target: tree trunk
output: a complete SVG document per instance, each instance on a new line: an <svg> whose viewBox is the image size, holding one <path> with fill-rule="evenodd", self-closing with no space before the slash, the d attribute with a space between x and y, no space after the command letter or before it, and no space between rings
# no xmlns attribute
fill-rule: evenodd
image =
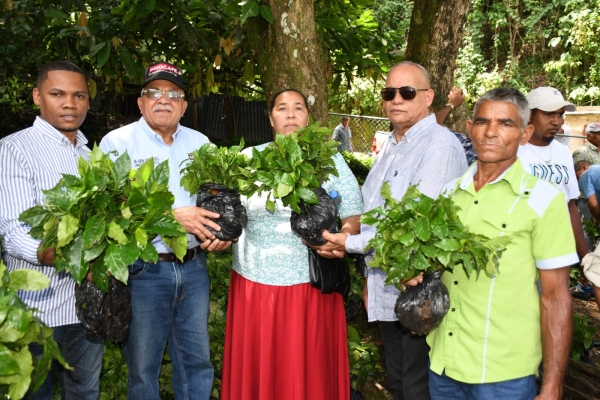
<svg viewBox="0 0 600 400"><path fill-rule="evenodd" d="M447 97L454 83L454 73L457 53L462 44L462 40L467 13L470 5L470 0L457 0L453 1L435 0L415 0L412 14L409 35L404 59L421 64L429 73L431 78L431 85L435 92L435 96L432 106L434 112L447 103ZM467 109L463 106L459 106L447 119L445 125L454 130L465 133L466 129Z"/></svg>
<svg viewBox="0 0 600 400"><path fill-rule="evenodd" d="M314 10L314 0L267 0L267 4L273 13L273 24L269 24L260 16L247 19L247 33L258 68L267 102L271 100L272 95L285 88L292 88L298 90L307 97L309 104L309 112L315 121L321 121L326 125L328 108L327 89L327 54L324 46L316 30Z"/></svg>

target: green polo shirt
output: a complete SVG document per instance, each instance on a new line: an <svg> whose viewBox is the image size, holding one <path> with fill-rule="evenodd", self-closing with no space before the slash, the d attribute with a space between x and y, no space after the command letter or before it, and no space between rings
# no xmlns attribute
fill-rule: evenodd
<svg viewBox="0 0 600 400"><path fill-rule="evenodd" d="M427 341L430 346L430 369L441 376L444 369L447 376L461 382L473 384L498 382L536 374L542 357L539 298L535 282L539 277L538 269L551 269L564 267L578 262L572 229L564 195L556 187L525 172L519 159L503 175L476 192L472 181L478 165L472 165L463 176L448 185L455 204L460 207L459 217L471 232L485 235L490 238L507 235L512 239L501 257L497 275L489 276L483 271L478 277L473 273L469 279L461 266L443 274L442 279L450 293L450 309L440 325L428 335Z"/></svg>

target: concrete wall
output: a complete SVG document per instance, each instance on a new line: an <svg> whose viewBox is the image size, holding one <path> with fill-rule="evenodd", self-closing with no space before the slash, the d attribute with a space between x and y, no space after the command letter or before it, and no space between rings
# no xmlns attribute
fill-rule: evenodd
<svg viewBox="0 0 600 400"><path fill-rule="evenodd" d="M592 106L590 107L577 107L576 112L565 113L565 122L571 129L573 135L584 136L583 128L584 126L594 122L600 122L600 106ZM572 138L570 144L570 149L572 152L584 144L584 140L579 138Z"/></svg>

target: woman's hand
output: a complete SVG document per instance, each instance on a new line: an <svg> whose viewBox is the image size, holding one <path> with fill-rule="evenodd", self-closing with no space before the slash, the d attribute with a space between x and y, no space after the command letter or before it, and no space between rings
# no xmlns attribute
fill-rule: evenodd
<svg viewBox="0 0 600 400"><path fill-rule="evenodd" d="M349 234L343 233L331 233L324 229L322 236L328 242L323 245L319 246L314 246L309 244L303 240L306 245L311 247L317 250L318 254L326 258L342 258L346 255L345 247L345 243L346 239Z"/></svg>

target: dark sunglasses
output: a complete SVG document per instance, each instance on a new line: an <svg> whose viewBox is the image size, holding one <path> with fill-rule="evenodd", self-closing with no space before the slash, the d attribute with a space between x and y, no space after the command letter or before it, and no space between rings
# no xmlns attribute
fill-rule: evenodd
<svg viewBox="0 0 600 400"><path fill-rule="evenodd" d="M405 100L411 100L415 98L418 91L427 91L430 89L418 89L414 87L410 86L404 86L399 88L387 87L381 90L381 96L384 101L390 101L394 99L396 95L396 91L399 91L401 97Z"/></svg>

